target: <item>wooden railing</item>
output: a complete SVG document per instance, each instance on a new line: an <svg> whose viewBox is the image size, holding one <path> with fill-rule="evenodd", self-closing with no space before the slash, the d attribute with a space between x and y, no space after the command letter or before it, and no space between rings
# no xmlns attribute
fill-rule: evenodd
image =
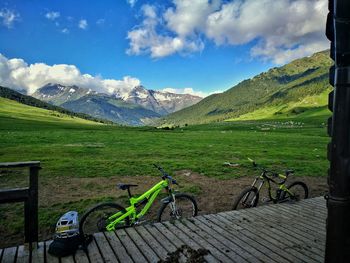
<svg viewBox="0 0 350 263"><path fill-rule="evenodd" d="M32 161L30 162L22 162L0 163L0 169L21 168L29 167L29 187L12 189L0 190L0 204L5 203L20 202L24 202L24 213L25 223L24 227L25 243L29 243L31 248L31 243L38 242L38 174L40 169L41 169L39 161Z"/></svg>

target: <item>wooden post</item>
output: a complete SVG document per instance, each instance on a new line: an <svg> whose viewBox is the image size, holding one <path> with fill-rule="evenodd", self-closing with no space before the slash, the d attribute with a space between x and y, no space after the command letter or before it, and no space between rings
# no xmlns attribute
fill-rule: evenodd
<svg viewBox="0 0 350 263"><path fill-rule="evenodd" d="M24 215L25 221L24 225L25 243L28 243L30 251L38 240L38 175L40 168L40 162L29 162L7 163L0 163L0 168L12 168L29 167L29 187L6 190L0 190L0 203L24 202Z"/></svg>

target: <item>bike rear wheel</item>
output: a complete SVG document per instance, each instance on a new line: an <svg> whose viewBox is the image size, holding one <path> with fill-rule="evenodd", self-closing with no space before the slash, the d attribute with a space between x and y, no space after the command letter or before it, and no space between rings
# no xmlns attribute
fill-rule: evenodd
<svg viewBox="0 0 350 263"><path fill-rule="evenodd" d="M258 203L259 197L259 193L257 188L255 187L249 187L245 189L237 196L237 197L234 202L233 205L232 209L235 210L243 209L252 207L256 207Z"/></svg>
<svg viewBox="0 0 350 263"><path fill-rule="evenodd" d="M125 208L118 204L114 203L103 203L98 205L97 205L86 212L82 217L79 224L79 229L81 237L85 237L93 234L99 232L107 231L106 226L116 219L109 219L109 217L119 212L124 213L126 212ZM118 223L115 227L117 229L126 227L130 225L129 219L127 216L122 222Z"/></svg>
<svg viewBox="0 0 350 263"><path fill-rule="evenodd" d="M195 199L191 196L187 194L183 193L178 193L180 194L175 194L175 203L173 200L168 202L164 203L163 204L159 210L157 218L158 222L164 221L168 221L185 218L189 218L192 217L197 216L198 212L198 207Z"/></svg>
<svg viewBox="0 0 350 263"><path fill-rule="evenodd" d="M284 191L282 196L282 200L286 200L297 201L308 198L309 191L307 186L305 183L296 181L287 187L287 189L291 192L289 193L285 191Z"/></svg>

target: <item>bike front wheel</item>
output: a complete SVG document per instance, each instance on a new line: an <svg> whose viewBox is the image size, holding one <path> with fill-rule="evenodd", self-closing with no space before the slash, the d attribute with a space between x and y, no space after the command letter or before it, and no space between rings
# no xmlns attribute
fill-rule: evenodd
<svg viewBox="0 0 350 263"><path fill-rule="evenodd" d="M164 202L159 210L157 218L158 223L159 222L164 221L168 221L185 218L189 218L192 217L197 216L198 212L198 208L196 200L191 196L187 194L181 193L177 194L175 194L175 200L171 200Z"/></svg>
<svg viewBox="0 0 350 263"><path fill-rule="evenodd" d="M258 203L259 197L259 193L257 188L255 187L249 187L245 189L237 196L237 197L234 202L233 205L232 209L235 210L243 209L252 207L256 207Z"/></svg>
<svg viewBox="0 0 350 263"><path fill-rule="evenodd" d="M89 236L95 233L107 231L107 226L118 217L112 218L110 217L117 214L120 216L126 212L125 208L118 204L114 203L103 203L98 205L97 205L86 212L82 217L79 224L79 231L81 236L84 237ZM126 227L130 225L129 218L127 217L124 219L116 225L115 224L115 229L122 228Z"/></svg>
<svg viewBox="0 0 350 263"><path fill-rule="evenodd" d="M282 200L288 200L297 201L308 198L309 191L307 186L305 183L297 181L289 185L287 188L290 191L288 192L284 191L282 195Z"/></svg>

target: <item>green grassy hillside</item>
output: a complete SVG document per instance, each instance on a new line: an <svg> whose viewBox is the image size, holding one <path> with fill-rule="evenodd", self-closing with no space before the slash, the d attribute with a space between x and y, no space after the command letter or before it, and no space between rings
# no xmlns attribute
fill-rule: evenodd
<svg viewBox="0 0 350 263"><path fill-rule="evenodd" d="M33 126L38 123L60 125L67 124L71 125L78 124L101 125L102 124L96 122L76 117L55 111L30 106L20 103L16 101L0 97L0 122L2 126L16 127L17 125L27 121L29 121L27 129L30 122Z"/></svg>
<svg viewBox="0 0 350 263"><path fill-rule="evenodd" d="M105 123L113 123L110 121L93 117L89 115L82 113L76 113L60 107L52 105L30 96L24 95L18 92L8 88L0 86L0 97L8 99L19 102L20 103L26 105L44 109L54 111L58 113L70 116L88 120L91 121Z"/></svg>
<svg viewBox="0 0 350 263"><path fill-rule="evenodd" d="M320 107L325 106L327 102L326 98L330 88L328 81L328 73L331 62L329 58L329 51L324 51L315 54L312 56L296 60L284 66L277 68L273 68L266 72L260 74L251 79L245 80L223 93L209 96L198 103L192 106L167 116L162 120L162 124L169 125L197 124L222 121L230 119L258 119L275 117L288 117L294 115L295 118L300 113Z"/></svg>

